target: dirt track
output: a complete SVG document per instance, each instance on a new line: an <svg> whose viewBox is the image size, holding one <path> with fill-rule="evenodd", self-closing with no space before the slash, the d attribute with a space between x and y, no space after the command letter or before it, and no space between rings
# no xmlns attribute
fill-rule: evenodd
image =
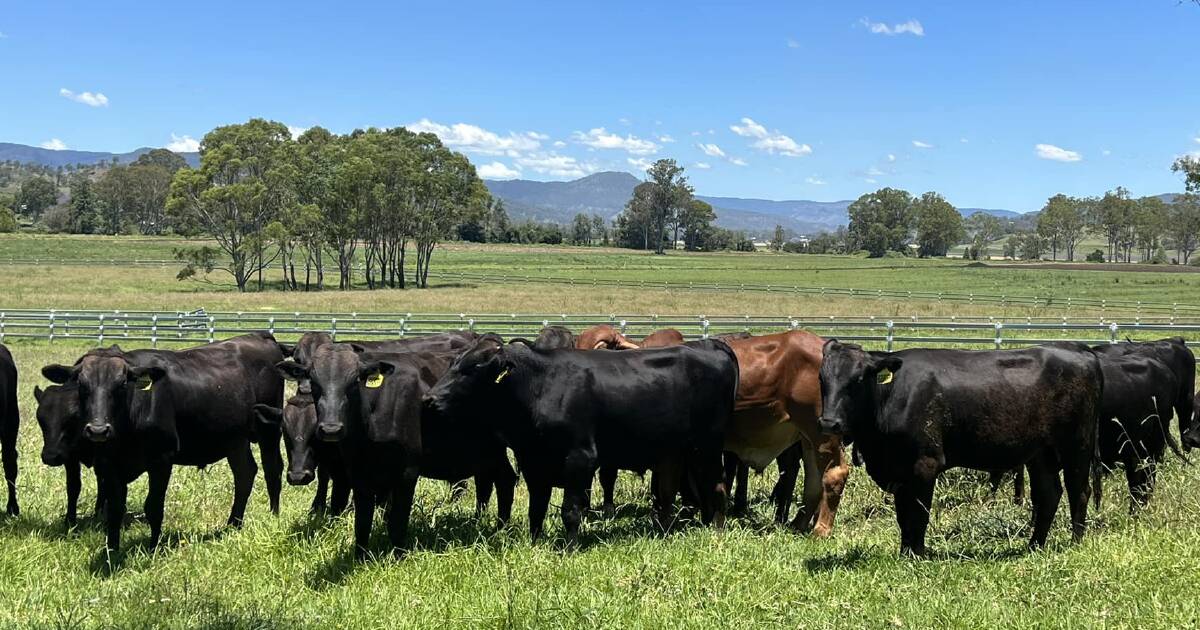
<svg viewBox="0 0 1200 630"><path fill-rule="evenodd" d="M1029 269L1045 269L1079 271L1137 272L1168 273L1200 273L1200 267L1188 265L1160 265L1138 264L1098 263L1085 263L1048 262L1044 263L1024 263L1004 264L982 263L974 266L994 268Z"/></svg>

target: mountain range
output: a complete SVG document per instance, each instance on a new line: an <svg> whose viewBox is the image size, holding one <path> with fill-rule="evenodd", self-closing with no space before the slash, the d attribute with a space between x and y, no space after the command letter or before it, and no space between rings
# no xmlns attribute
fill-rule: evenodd
<svg viewBox="0 0 1200 630"><path fill-rule="evenodd" d="M641 180L627 172L601 172L568 182L543 182L528 180L485 180L493 196L503 200L510 216L517 219L569 223L576 213L599 214L610 221L620 212ZM744 230L755 236L771 235L777 223L797 234L808 234L835 229L848 223L847 208L853 201L774 200L696 195L701 199L712 205L717 215L716 225L729 229ZM982 212L1009 219L1019 217L1022 213L1001 209L959 208L964 217Z"/></svg>
<svg viewBox="0 0 1200 630"><path fill-rule="evenodd" d="M57 150L12 143L0 143L0 161L12 161L29 164L36 164L53 168L77 164L92 165L110 161L115 158L119 163L131 163L143 154L151 151L152 147L142 147L126 153L118 153L95 151L83 151L66 149ZM194 167L199 165L199 154L195 152L182 152L178 154Z"/></svg>

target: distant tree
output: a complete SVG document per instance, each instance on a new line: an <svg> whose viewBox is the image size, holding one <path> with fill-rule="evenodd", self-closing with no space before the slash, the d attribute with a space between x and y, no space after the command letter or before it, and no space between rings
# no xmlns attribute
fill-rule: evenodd
<svg viewBox="0 0 1200 630"><path fill-rule="evenodd" d="M458 240L462 241L480 243L487 242L487 231L483 223L483 219L476 217L471 217L456 227L456 235Z"/></svg>
<svg viewBox="0 0 1200 630"><path fill-rule="evenodd" d="M195 225L213 237L228 258L228 266L213 267L227 272L233 276L239 291L246 291L250 279L257 273L262 288L261 272L273 261L265 255L269 245L262 233L265 227L276 218L282 208L293 201L289 197L295 177L294 165L288 151L291 136L285 124L253 118L246 123L218 127L204 136L200 168L178 170L172 184L168 210L183 223Z"/></svg>
<svg viewBox="0 0 1200 630"><path fill-rule="evenodd" d="M593 237L592 231L593 223L590 216L583 213L577 213L572 220L570 244L588 246L592 245Z"/></svg>
<svg viewBox="0 0 1200 630"><path fill-rule="evenodd" d="M615 238L617 246L628 248L649 250L652 246L661 249L661 242L655 243L651 236L655 226L653 205L654 184L650 182L643 182L636 186L630 199L626 204L624 209L617 218L615 229ZM660 231L658 241L662 240Z"/></svg>
<svg viewBox="0 0 1200 630"><path fill-rule="evenodd" d="M680 221L683 226L683 238L685 250L693 251L707 249L705 241L712 236L712 223L716 220L716 215L711 205L702 200L693 198L679 211Z"/></svg>
<svg viewBox="0 0 1200 630"><path fill-rule="evenodd" d="M1166 234L1172 241L1180 262L1186 265L1200 242L1200 195L1190 194L1178 195L1169 208Z"/></svg>
<svg viewBox="0 0 1200 630"><path fill-rule="evenodd" d="M9 207L0 204L0 233L11 233L17 231L18 227L18 223L15 215Z"/></svg>
<svg viewBox="0 0 1200 630"><path fill-rule="evenodd" d="M591 218L593 238L598 240L600 245L605 246L609 245L609 236L605 220L601 215L593 214Z"/></svg>
<svg viewBox="0 0 1200 630"><path fill-rule="evenodd" d="M909 193L900 189L884 188L871 193L862 195L849 206L849 236L854 248L867 250L871 257L881 257L887 250L904 251L914 224L913 199Z"/></svg>
<svg viewBox="0 0 1200 630"><path fill-rule="evenodd" d="M85 174L75 174L70 181L70 197L71 221L74 231L87 234L94 233L98 227L99 201L94 193L91 178Z"/></svg>
<svg viewBox="0 0 1200 630"><path fill-rule="evenodd" d="M987 260L989 256L990 243L1002 235L1002 226L1000 221L996 216L983 212L976 212L965 222L972 233L972 242L969 250L971 254L970 258Z"/></svg>
<svg viewBox="0 0 1200 630"><path fill-rule="evenodd" d="M1037 217L1037 232L1047 243L1051 249L1052 259L1057 259L1058 249L1062 247L1066 254L1066 260L1073 260L1076 247L1084 235L1087 223L1081 201L1058 193L1049 199Z"/></svg>
<svg viewBox="0 0 1200 630"><path fill-rule="evenodd" d="M509 218L503 202L500 198L496 197L493 200L488 213L487 224L487 242L510 242L510 229Z"/></svg>
<svg viewBox="0 0 1200 630"><path fill-rule="evenodd" d="M781 224L776 224L771 242L770 242L769 247L772 251L781 252L786 241L786 237L784 229Z"/></svg>
<svg viewBox="0 0 1200 630"><path fill-rule="evenodd" d="M1109 191L1094 206L1094 214L1093 223L1097 232L1105 237L1108 245L1108 261L1117 260L1117 252L1123 248L1123 243L1129 242L1128 234L1131 232L1136 208L1136 203L1131 199L1127 190L1119 187L1113 191Z"/></svg>
<svg viewBox="0 0 1200 630"><path fill-rule="evenodd" d="M1185 179L1185 190L1189 193L1200 194L1200 157L1190 155L1176 159L1172 166L1172 171L1182 173Z"/></svg>
<svg viewBox="0 0 1200 630"><path fill-rule="evenodd" d="M172 174L181 169L187 167L187 162L183 157L169 150L158 148L149 151L139 156L133 165L138 166L157 166L163 168Z"/></svg>
<svg viewBox="0 0 1200 630"><path fill-rule="evenodd" d="M1133 223L1133 233L1135 242L1139 250L1139 256L1144 262L1153 258L1156 251L1160 249L1161 240L1167 229L1169 218L1167 204L1157 197L1144 197L1137 200ZM1131 256L1127 253L1126 258L1128 263Z"/></svg>
<svg viewBox="0 0 1200 630"><path fill-rule="evenodd" d="M34 220L38 219L43 211L57 203L58 192L56 186L51 180L40 177L33 177L22 182L15 200L16 211L29 217Z"/></svg>
<svg viewBox="0 0 1200 630"><path fill-rule="evenodd" d="M935 192L927 192L914 202L913 207L915 218L918 249L918 255L924 257L944 257L952 246L964 240L965 234L962 217L956 208Z"/></svg>
<svg viewBox="0 0 1200 630"><path fill-rule="evenodd" d="M662 254L664 249L665 229L677 210L687 204L691 199L693 190L684 174L684 170L674 159L659 159L647 171L648 183L652 184L649 197L649 206L655 253ZM675 240L671 240L673 248Z"/></svg>
<svg viewBox="0 0 1200 630"><path fill-rule="evenodd" d="M1097 263L1101 263L1105 262L1104 252L1100 249L1096 249L1085 257L1086 262Z"/></svg>

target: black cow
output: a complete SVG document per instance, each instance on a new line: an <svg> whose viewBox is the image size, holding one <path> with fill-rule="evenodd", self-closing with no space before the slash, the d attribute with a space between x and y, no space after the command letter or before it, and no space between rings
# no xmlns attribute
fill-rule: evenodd
<svg viewBox="0 0 1200 630"><path fill-rule="evenodd" d="M1085 534L1090 472L1098 487L1097 420L1105 382L1098 358L1083 344L998 351L972 351L919 349L896 352L865 352L860 346L829 340L824 346L820 380L823 409L820 424L824 431L852 437L862 453L867 471L882 489L894 494L902 553L925 554L925 536L935 483L942 471L960 466L992 472L1009 470L1024 463L1030 470L1033 517L1032 547L1044 544L1062 493L1057 471L1063 470L1075 539Z"/></svg>
<svg viewBox="0 0 1200 630"><path fill-rule="evenodd" d="M257 437L254 404L282 404L283 382L274 366L282 359L281 349L270 334L255 333L180 351L156 350L122 351L115 346L86 353L74 366L48 365L42 371L51 382L76 384L85 437L95 446L95 465L103 483L106 508L107 548L118 550L129 482L147 472L150 484L144 508L151 530L150 546L156 546L160 537L166 491L173 465L204 467L227 458L234 478L234 499L228 523L240 527L257 469L249 443ZM271 508L277 514L282 462L276 449L272 459L268 449L262 451Z"/></svg>
<svg viewBox="0 0 1200 630"><path fill-rule="evenodd" d="M38 404L37 418L43 437L42 460L45 465L52 467L63 466L65 471L67 498L65 521L68 526L74 526L77 522L78 499L81 489L81 465L91 468L96 472L97 496L94 515L99 519L103 513L103 484L99 475L99 470L94 468L94 447L83 435L84 420L80 412L78 385L73 383L66 385L52 385L43 390L35 385L34 396Z"/></svg>
<svg viewBox="0 0 1200 630"><path fill-rule="evenodd" d="M355 553L358 558L365 556L377 497L389 497L387 519L389 537L396 550L404 544L417 475L454 482L475 475L479 510L486 504L493 483L497 490L500 522L508 521L516 477L509 464L504 446L493 435L478 431L466 431L421 417L421 398L427 390L445 371L456 353L396 352L367 352L362 348L347 344L328 344L317 347L306 366L295 362L280 362L277 367L287 378L310 382L317 414L316 438L337 444L349 469L355 508Z"/></svg>
<svg viewBox="0 0 1200 630"><path fill-rule="evenodd" d="M313 514L324 514L328 508L335 514L343 513L349 504L350 484L346 465L337 446L317 439L317 417L315 405L309 383L301 383L296 395L288 399L282 410L268 405L256 405L255 410L261 422L282 427L289 463L287 478L289 485L308 485L315 477L318 483L315 495L310 509ZM333 495L327 504L330 487Z"/></svg>
<svg viewBox="0 0 1200 630"><path fill-rule="evenodd" d="M530 491L530 534L535 541L541 533L552 487L564 487L562 514L568 545L575 546L588 491L597 468L604 466L633 471L652 470L658 524L666 526L685 467L696 471L704 521L723 526L726 494L721 472L721 454L726 426L732 414L738 379L737 360L725 342L706 340L685 345L634 352L610 351L540 350L521 344L504 345L500 337L487 334L461 355L426 398L426 410L460 427L482 422L481 430L498 432L515 453Z"/></svg>
<svg viewBox="0 0 1200 630"><path fill-rule="evenodd" d="M542 328L533 343L534 347L545 350L574 348L576 343L575 336L572 331L565 327L556 325L550 325Z"/></svg>
<svg viewBox="0 0 1200 630"><path fill-rule="evenodd" d="M479 336L471 331L453 331L450 332L396 339L361 341L343 341L368 351L387 352L409 351L414 352L449 352L464 349ZM298 363L307 364L314 351L322 345L334 343L332 335L322 332L308 332L303 335L288 354Z"/></svg>
<svg viewBox="0 0 1200 630"><path fill-rule="evenodd" d="M1158 359L1174 374L1176 387L1175 391L1163 393L1169 394L1169 398L1159 403L1167 413L1163 421L1168 424L1172 409L1178 419L1178 427L1184 448L1200 447L1200 426L1191 422L1196 378L1196 358L1181 336L1150 342L1135 342L1097 345L1092 348L1101 359L1133 355Z"/></svg>
<svg viewBox="0 0 1200 630"><path fill-rule="evenodd" d="M0 453L2 457L7 490L7 500L6 515L17 516L20 512L17 496L16 483L18 472L18 463L17 442L19 434L20 416L17 396L18 372L11 353L4 345L0 345Z"/></svg>

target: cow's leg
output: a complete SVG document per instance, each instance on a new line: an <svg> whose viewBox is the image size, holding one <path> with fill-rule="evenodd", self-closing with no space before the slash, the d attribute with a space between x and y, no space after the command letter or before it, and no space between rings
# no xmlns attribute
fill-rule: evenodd
<svg viewBox="0 0 1200 630"><path fill-rule="evenodd" d="M1121 453L1130 496L1130 514L1134 514L1145 505L1147 499L1145 490L1146 482L1146 471L1145 467L1148 463L1140 458L1133 448L1124 448Z"/></svg>
<svg viewBox="0 0 1200 630"><path fill-rule="evenodd" d="M74 527L77 522L77 512L78 500L81 490L80 463L76 460L67 460L64 465L66 480L66 488L67 500L65 520L67 527Z"/></svg>
<svg viewBox="0 0 1200 630"><path fill-rule="evenodd" d="M816 449L818 466L821 473L820 481L822 489L817 518L813 533L816 537L825 537L830 535L834 526L836 515L849 473L849 466L846 460L840 437L836 436L824 436L823 441L817 444ZM932 479L929 491L932 497Z"/></svg>
<svg viewBox="0 0 1200 630"><path fill-rule="evenodd" d="M148 492L144 504L144 511L151 529L150 548L156 548L161 536L164 513L165 499L173 467L168 463L154 465L148 472Z"/></svg>
<svg viewBox="0 0 1200 630"><path fill-rule="evenodd" d="M1059 479L1057 462L1052 454L1040 454L1028 463L1030 490L1033 515L1033 529L1030 546L1036 548L1044 546L1062 494L1062 486Z"/></svg>
<svg viewBox="0 0 1200 630"><path fill-rule="evenodd" d="M1014 476L1014 492L1013 501L1015 505L1023 505L1025 497L1025 466L1018 466L1013 470Z"/></svg>
<svg viewBox="0 0 1200 630"><path fill-rule="evenodd" d="M318 464L316 468L317 484L315 493L310 508L310 514L318 515L325 514L327 509L327 499L329 480L329 474L326 466L322 466Z"/></svg>
<svg viewBox="0 0 1200 630"><path fill-rule="evenodd" d="M347 473L341 469L337 469L329 473L331 490L330 509L332 514L339 515L345 512L348 507L351 488L351 482Z"/></svg>
<svg viewBox="0 0 1200 630"><path fill-rule="evenodd" d="M606 518L612 518L615 514L615 486L618 475L618 469L614 467L606 467L599 468L599 479L603 494L603 513Z"/></svg>
<svg viewBox="0 0 1200 630"><path fill-rule="evenodd" d="M749 469L749 465L743 462L739 458L735 475L736 483L736 487L733 491L734 499L733 503L735 511L740 514L744 514L748 511ZM794 491L794 484L791 490Z"/></svg>
<svg viewBox="0 0 1200 630"><path fill-rule="evenodd" d="M271 512L275 515L279 514L284 462L280 452L280 443L281 437L279 429L264 429L262 423L259 423L259 430L264 432L259 441L259 447L263 473L268 495Z"/></svg>
<svg viewBox="0 0 1200 630"><path fill-rule="evenodd" d="M567 547L572 549L578 547L578 540L583 514L589 508L587 493L596 474L597 464L594 449L574 449L568 454L563 467L563 486L564 490L561 511Z"/></svg>
<svg viewBox="0 0 1200 630"><path fill-rule="evenodd" d="M742 488L742 484L738 483L739 474L742 463L739 457L731 451L726 451L722 453L723 459L723 478L728 492L736 496L729 514L736 516L742 515L746 506L739 506L736 498L738 491Z"/></svg>
<svg viewBox="0 0 1200 630"><path fill-rule="evenodd" d="M108 488L101 474L99 467L93 468L96 484L96 499L93 516L95 520L100 521L105 513L105 507L106 505Z"/></svg>
<svg viewBox="0 0 1200 630"><path fill-rule="evenodd" d="M1073 453L1064 453L1059 457L1062 462L1063 485L1065 486L1072 527L1073 540L1077 542L1082 539L1086 531L1087 523L1088 502L1090 497L1090 476L1092 472L1092 448L1088 447Z"/></svg>
<svg viewBox="0 0 1200 630"><path fill-rule="evenodd" d="M387 518L387 525L389 537L394 553L401 554L405 543L415 490L418 477L418 471L416 465L409 465L403 469L392 491L392 499L388 509Z"/></svg>
<svg viewBox="0 0 1200 630"><path fill-rule="evenodd" d="M503 527L510 521L517 476L508 460L507 455L501 450L493 466L492 479L495 486L497 500L498 526Z"/></svg>
<svg viewBox="0 0 1200 630"><path fill-rule="evenodd" d="M663 460L652 469L651 484L654 500L654 523L663 532L669 531L673 526L675 518L674 502L684 475L684 468L680 456L672 454ZM701 496L701 502L706 500Z"/></svg>
<svg viewBox="0 0 1200 630"><path fill-rule="evenodd" d="M772 497L776 506L775 517L775 522L779 524L786 523L794 496L796 483L802 459L802 447L797 443L783 452L776 460L780 473L779 478L772 491Z"/></svg>
<svg viewBox="0 0 1200 630"><path fill-rule="evenodd" d="M552 487L550 483L538 477L531 476L525 471L526 484L529 492L529 529L532 542L536 542L543 532L545 517L548 509Z"/></svg>
<svg viewBox="0 0 1200 630"><path fill-rule="evenodd" d="M230 515L226 524L241 528L247 503L250 496L257 471L257 466L253 458L249 442L243 442L234 448L227 459L233 475L234 487L234 499Z"/></svg>
<svg viewBox="0 0 1200 630"><path fill-rule="evenodd" d="M724 478L721 452L719 447L710 450L708 454L701 452L696 467L702 501L701 506L701 514L703 522L713 525L717 529L724 529L728 503L728 493Z"/></svg>
<svg viewBox="0 0 1200 630"><path fill-rule="evenodd" d="M491 498L495 484L494 474L490 467L482 470L474 476L475 496L476 500L475 511L476 518L482 518L486 511L487 506Z"/></svg>
<svg viewBox="0 0 1200 630"><path fill-rule="evenodd" d="M800 442L801 454L801 459L804 469L803 497L797 513L790 526L797 531L806 533L812 530L816 521L820 507L823 488L820 458L815 445L806 435Z"/></svg>
<svg viewBox="0 0 1200 630"><path fill-rule="evenodd" d="M895 504L897 519L900 530L902 555L924 556L926 553L925 538L930 516L935 480L915 478L900 485L895 492Z"/></svg>
<svg viewBox="0 0 1200 630"><path fill-rule="evenodd" d="M106 546L110 553L115 553L119 550L121 531L126 510L127 490L127 485L114 470L113 474L104 474L104 481L106 488L105 496Z"/></svg>
<svg viewBox="0 0 1200 630"><path fill-rule="evenodd" d="M354 549L355 559L362 560L366 558L369 548L369 542L374 516L376 498L373 489L368 484L360 483L354 486L354 511L355 515L354 528L355 545Z"/></svg>
<svg viewBox="0 0 1200 630"><path fill-rule="evenodd" d="M0 439L0 456L2 456L4 472L7 490L7 502L6 513L11 516L18 516L20 512L17 496L18 458L17 448L18 432L18 418L14 412L10 418Z"/></svg>

